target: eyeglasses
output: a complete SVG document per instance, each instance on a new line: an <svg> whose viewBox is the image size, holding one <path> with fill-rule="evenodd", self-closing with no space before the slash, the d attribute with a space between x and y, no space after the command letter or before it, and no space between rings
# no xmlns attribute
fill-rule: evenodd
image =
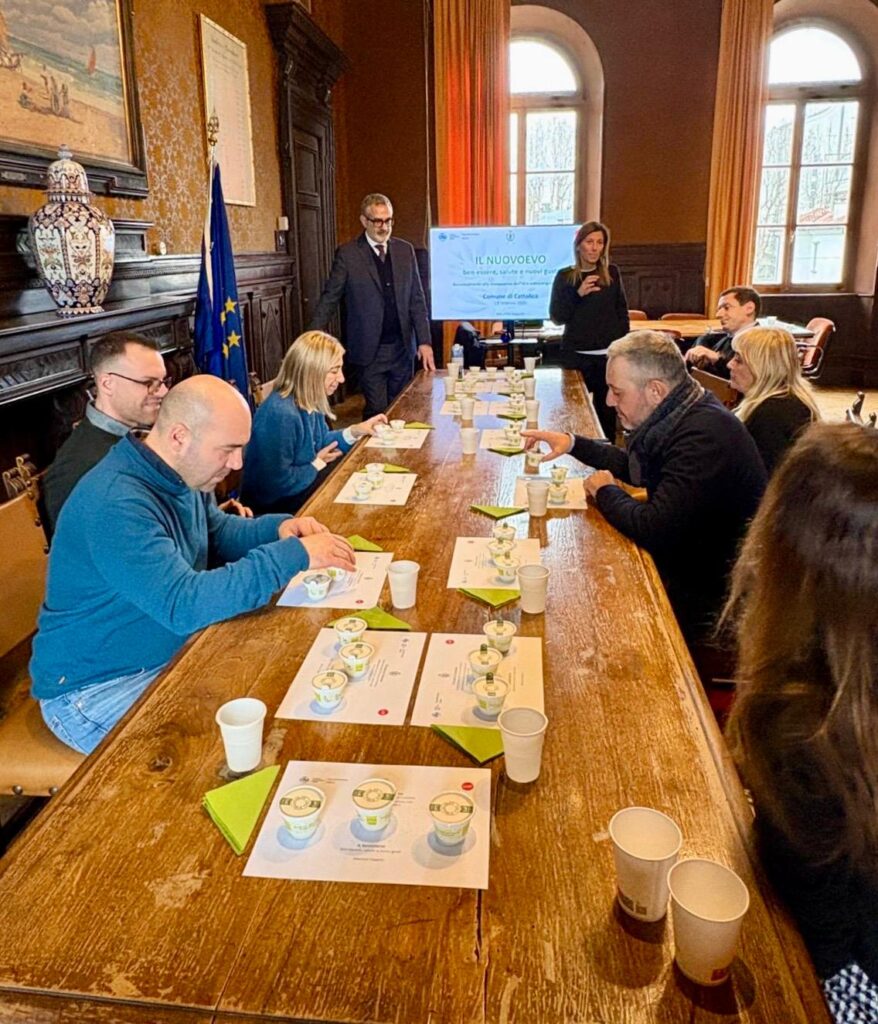
<svg viewBox="0 0 878 1024"><path fill-rule="evenodd" d="M150 378L140 380L112 371L107 371L108 375L116 376L118 377L147 388L148 393L153 394L157 393L161 388L170 389L173 383L173 379L170 375L160 379Z"/></svg>
<svg viewBox="0 0 878 1024"><path fill-rule="evenodd" d="M373 225L377 227L381 227L385 226L390 227L394 224L394 217L382 218L374 218L364 215L366 220Z"/></svg>

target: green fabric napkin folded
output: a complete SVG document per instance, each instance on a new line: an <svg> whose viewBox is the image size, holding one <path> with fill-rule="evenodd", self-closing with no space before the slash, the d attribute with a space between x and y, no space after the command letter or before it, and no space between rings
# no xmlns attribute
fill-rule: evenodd
<svg viewBox="0 0 878 1024"><path fill-rule="evenodd" d="M358 609L345 612L341 617L355 616L366 621L368 628L375 630L400 630L411 631L411 626L406 622L398 618L378 607L365 610ZM329 625L334 625L337 620L333 620Z"/></svg>
<svg viewBox="0 0 878 1024"><path fill-rule="evenodd" d="M520 591L500 588L492 589L470 588L458 588L459 592L471 597L478 601L488 604L495 608L505 605L520 598Z"/></svg>
<svg viewBox="0 0 878 1024"><path fill-rule="evenodd" d="M488 450L492 452L506 456L510 456L524 454L524 448L516 448L501 446L490 446Z"/></svg>
<svg viewBox="0 0 878 1024"><path fill-rule="evenodd" d="M280 770L280 765L274 765L207 792L203 798L203 807L238 856L243 853Z"/></svg>
<svg viewBox="0 0 878 1024"><path fill-rule="evenodd" d="M496 415L501 418L512 420L522 420L526 419L526 413L498 412Z"/></svg>
<svg viewBox="0 0 878 1024"><path fill-rule="evenodd" d="M478 504L471 504L470 508L475 511L485 514L495 519L501 519L525 511L525 507L513 507L493 506Z"/></svg>
<svg viewBox="0 0 878 1024"><path fill-rule="evenodd" d="M462 726L446 726L433 724L432 728L435 732L478 763L482 765L503 753L502 735L498 729Z"/></svg>
<svg viewBox="0 0 878 1024"><path fill-rule="evenodd" d="M359 535L353 535L346 538L355 551L361 551L382 552L383 548L376 544Z"/></svg>
<svg viewBox="0 0 878 1024"><path fill-rule="evenodd" d="M406 422L405 429L435 429L432 425L422 422L418 421L414 421L410 422Z"/></svg>

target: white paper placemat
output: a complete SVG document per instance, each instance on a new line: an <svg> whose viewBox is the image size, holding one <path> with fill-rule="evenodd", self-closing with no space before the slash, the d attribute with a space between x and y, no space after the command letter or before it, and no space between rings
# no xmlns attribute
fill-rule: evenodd
<svg viewBox="0 0 878 1024"><path fill-rule="evenodd" d="M293 761L287 764L243 872L244 876L345 882L398 884L487 889L489 873L491 773L489 769ZM428 807L431 799L444 791L463 791L474 801L475 811L467 836L459 846L443 847L433 839L432 822ZM279 808L281 796L302 783L319 787L327 797L319 827L309 840L293 840L285 828ZM390 780L399 790L389 825L381 832L370 833L358 827L351 792L359 783L376 776Z"/></svg>
<svg viewBox="0 0 878 1024"><path fill-rule="evenodd" d="M428 727L434 724L475 726L497 728L497 718L484 718L478 710L472 691L473 678L467 655L486 641L483 635L433 633L431 637L418 688L411 724ZM526 706L544 710L542 657L542 642L540 638L516 636L508 652L498 666L495 674L507 682L510 688L504 707Z"/></svg>
<svg viewBox="0 0 878 1024"><path fill-rule="evenodd" d="M488 537L460 537L456 539L447 585L448 588L483 588L518 590L518 582L501 582L497 574L497 569L492 563L488 545L492 539ZM514 552L522 564L540 563L540 541L536 537L517 540Z"/></svg>
<svg viewBox="0 0 878 1024"><path fill-rule="evenodd" d="M480 449L487 449L495 447L515 447L512 443L507 440L503 428L485 429L481 432ZM522 428L524 428L524 421L521 421Z"/></svg>
<svg viewBox="0 0 878 1024"><path fill-rule="evenodd" d="M311 681L318 673L333 669L343 670L335 631L330 627L320 630L281 703L276 714L277 718L387 725L403 725L427 633L422 632L367 630L362 638L376 648L367 673L362 678L348 682L341 705L331 711L320 710L314 702Z"/></svg>
<svg viewBox="0 0 878 1024"><path fill-rule="evenodd" d="M356 570L353 577L340 586L332 584L326 597L320 600L313 600L309 598L302 582L305 576L323 570L307 570L295 575L277 601L278 606L347 609L376 607L386 577L387 567L393 559L393 553L356 552L355 556Z"/></svg>
<svg viewBox="0 0 878 1024"><path fill-rule="evenodd" d="M370 448L379 448L384 450L401 449L418 449L422 447L432 430L426 429L404 429L396 433L386 442L374 436L367 441L365 447Z"/></svg>
<svg viewBox="0 0 878 1024"><path fill-rule="evenodd" d="M381 506L393 505L404 506L418 475L414 473L384 473L382 483L364 498L356 497L355 486L357 482L362 482L364 478L362 473L352 473L345 482L335 499L334 503Z"/></svg>
<svg viewBox="0 0 878 1024"><path fill-rule="evenodd" d="M565 481L568 487L567 498L563 503L548 502L547 507L548 511L556 510L587 509L587 500L584 488L584 479L580 477L572 477L568 476ZM516 480L513 504L527 506L527 500L526 481L537 479L539 477L535 474L530 476L521 476ZM542 479L549 481L552 479L547 475L542 475Z"/></svg>
<svg viewBox="0 0 878 1024"><path fill-rule="evenodd" d="M440 410L440 415L461 416L461 409L460 400L455 399L453 400L446 400L443 404ZM489 407L487 402L475 400L474 405L474 415L487 415Z"/></svg>

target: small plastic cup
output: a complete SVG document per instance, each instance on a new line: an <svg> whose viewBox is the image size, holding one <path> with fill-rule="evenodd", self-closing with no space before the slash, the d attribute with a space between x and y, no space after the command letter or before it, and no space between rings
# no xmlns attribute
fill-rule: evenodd
<svg viewBox="0 0 878 1024"><path fill-rule="evenodd" d="M325 793L316 786L303 785L288 791L280 798L280 810L285 827L294 839L303 840L310 838L316 831L319 825L319 820L326 802Z"/></svg>
<svg viewBox="0 0 878 1024"><path fill-rule="evenodd" d="M505 583L514 583L517 578L517 573L520 563L520 559L510 553L506 553L495 558L494 562L499 580Z"/></svg>
<svg viewBox="0 0 878 1024"><path fill-rule="evenodd" d="M385 465L384 462L369 462L365 468L367 474L374 473L383 474Z"/></svg>
<svg viewBox="0 0 878 1024"><path fill-rule="evenodd" d="M477 706L483 717L496 718L501 712L510 688L506 680L490 672L475 681L473 685L473 693L476 699Z"/></svg>
<svg viewBox="0 0 878 1024"><path fill-rule="evenodd" d="M339 655L345 667L345 671L351 679L358 679L365 675L368 670L370 661L375 652L375 647L367 642L361 640L341 647Z"/></svg>
<svg viewBox="0 0 878 1024"><path fill-rule="evenodd" d="M332 581L330 576L325 573L315 573L304 576L303 584L310 600L320 600L326 597ZM371 487L364 481L369 488L371 492Z"/></svg>
<svg viewBox="0 0 878 1024"><path fill-rule="evenodd" d="M527 564L519 566L518 573L519 590L521 595L520 604L522 611L531 614L545 613L548 579L551 571L546 567L539 564Z"/></svg>
<svg viewBox="0 0 878 1024"><path fill-rule="evenodd" d="M516 543L514 539L504 538L493 538L487 545L490 556L495 565L498 557L511 553L516 548Z"/></svg>
<svg viewBox="0 0 878 1024"><path fill-rule="evenodd" d="M394 608L402 610L414 607L416 602L418 576L420 567L419 563L409 560L398 560L390 563L387 570L392 604Z"/></svg>
<svg viewBox="0 0 878 1024"><path fill-rule="evenodd" d="M318 706L325 710L335 709L341 704L345 689L348 683L348 677L346 673L338 670L329 670L315 675L311 683L315 701Z"/></svg>
<svg viewBox="0 0 878 1024"><path fill-rule="evenodd" d="M498 372L498 367L494 366L486 367L486 371L487 379L492 382L496 380Z"/></svg>
<svg viewBox="0 0 878 1024"><path fill-rule="evenodd" d="M723 983L729 976L731 964L735 957L743 918L749 906L749 893L745 884L733 871L721 864L705 859L691 859L677 862L668 873L675 946L675 960L681 972L692 981L702 986L715 986Z"/></svg>
<svg viewBox="0 0 878 1024"><path fill-rule="evenodd" d="M526 452L526 468L538 470L542 463L543 453L539 443Z"/></svg>
<svg viewBox="0 0 878 1024"><path fill-rule="evenodd" d="M568 485L565 483L558 483L552 482L549 488L548 497L548 503L558 505L562 504L567 500L568 492Z"/></svg>
<svg viewBox="0 0 878 1024"><path fill-rule="evenodd" d="M340 647L360 640L367 628L367 624L365 620L359 617L353 616L347 616L336 621L334 628L338 641Z"/></svg>
<svg viewBox="0 0 878 1024"><path fill-rule="evenodd" d="M525 409L527 422L531 424L536 424L538 421L539 407L539 401L533 398L525 400Z"/></svg>
<svg viewBox="0 0 878 1024"><path fill-rule="evenodd" d="M617 880L617 893L619 904L626 913L639 920L650 922L658 921L666 914L669 895L667 880L668 872L677 859L682 842L682 835L676 823L662 812L647 807L628 807L617 812L610 821L608 830L613 843Z"/></svg>
<svg viewBox="0 0 878 1024"><path fill-rule="evenodd" d="M354 489L355 497L360 500L365 500L372 492L373 488L368 478L364 478L355 480Z"/></svg>
<svg viewBox="0 0 878 1024"><path fill-rule="evenodd" d="M551 467L550 472L550 476L553 483L562 483L566 480L568 473L568 468L564 466L556 465Z"/></svg>
<svg viewBox="0 0 878 1024"><path fill-rule="evenodd" d="M503 658L503 654L499 650L484 643L479 648L469 652L468 658L472 673L477 678L481 677L496 670Z"/></svg>
<svg viewBox="0 0 878 1024"><path fill-rule="evenodd" d="M475 400L471 397L465 397L460 400L461 414L461 418L463 422L472 423L474 415Z"/></svg>
<svg viewBox="0 0 878 1024"><path fill-rule="evenodd" d="M541 478L529 479L526 483L526 489L528 501L528 512L531 517L540 517L545 516L547 507L549 485L549 481Z"/></svg>
<svg viewBox="0 0 878 1024"><path fill-rule="evenodd" d="M373 471L369 471L366 476L367 479L373 490L378 489L384 482L384 474L383 469L377 472Z"/></svg>
<svg viewBox="0 0 878 1024"><path fill-rule="evenodd" d="M495 648L505 655L509 650L514 637L518 629L512 621L501 619L491 619L483 627L483 632L490 646Z"/></svg>
<svg viewBox="0 0 878 1024"><path fill-rule="evenodd" d="M535 370L537 362L537 357L524 357L524 363L525 371L532 374Z"/></svg>
<svg viewBox="0 0 878 1024"><path fill-rule="evenodd" d="M519 783L530 783L539 777L544 737L548 722L544 713L534 708L524 707L506 708L499 714L498 723L503 740L506 774L511 781Z"/></svg>
<svg viewBox="0 0 878 1024"><path fill-rule="evenodd" d="M221 732L228 768L235 773L247 772L256 768L261 761L263 728L267 709L265 703L259 699L246 697L232 700L224 704L217 710L215 718Z"/></svg>
<svg viewBox="0 0 878 1024"><path fill-rule="evenodd" d="M479 439L479 430L473 427L461 427L461 438L463 454L472 455L476 453Z"/></svg>
<svg viewBox="0 0 878 1024"><path fill-rule="evenodd" d="M394 419L389 421L390 425L394 432L398 433L404 429L406 424L406 420L402 419Z"/></svg>
<svg viewBox="0 0 878 1024"><path fill-rule="evenodd" d="M492 527L492 538L505 541L515 541L517 536L516 529L510 524L499 522Z"/></svg>
<svg viewBox="0 0 878 1024"><path fill-rule="evenodd" d="M436 841L447 846L454 846L463 842L468 832L475 809L474 800L462 793L449 791L438 794L429 802L429 810L432 820Z"/></svg>
<svg viewBox="0 0 878 1024"><path fill-rule="evenodd" d="M380 831L389 824L398 790L390 780L379 778L369 778L354 788L352 798L361 828L370 831Z"/></svg>

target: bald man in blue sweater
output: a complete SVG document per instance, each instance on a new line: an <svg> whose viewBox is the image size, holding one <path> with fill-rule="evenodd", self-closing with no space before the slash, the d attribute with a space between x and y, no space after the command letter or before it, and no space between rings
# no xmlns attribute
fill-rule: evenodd
<svg viewBox="0 0 878 1024"><path fill-rule="evenodd" d="M49 728L66 744L86 754L91 752L194 632L212 623L261 607L301 569L334 566L354 570L352 547L311 517L265 516L255 520L224 515L210 499L214 488L233 469L241 468L241 452L250 435L251 413L239 393L220 379L206 375L189 378L168 392L155 426L143 443L128 434L78 484L60 513L50 556L46 597L40 613L31 666L33 690Z"/></svg>

